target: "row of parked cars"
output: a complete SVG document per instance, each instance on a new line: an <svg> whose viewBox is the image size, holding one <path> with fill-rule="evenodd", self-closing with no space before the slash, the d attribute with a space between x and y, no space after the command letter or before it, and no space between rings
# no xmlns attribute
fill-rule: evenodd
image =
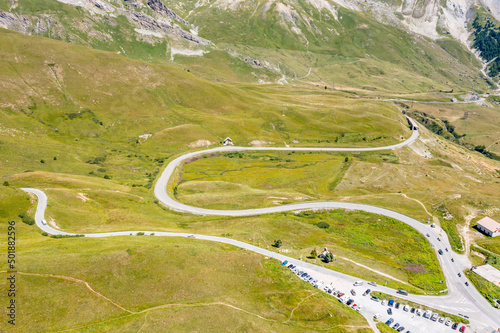
<svg viewBox="0 0 500 333"><path fill-rule="evenodd" d="M390 315L392 315L392 308L399 309L401 306L404 312L405 311L440 323L444 323L446 326L451 326L451 328L456 330L460 324L454 323L449 319L448 319L443 316L440 317L438 313L427 310L422 313L421 309L411 307L407 305L401 305L393 300L389 300L387 303L388 307L386 312ZM404 327L400 326L398 322L392 327L399 332L403 332ZM389 326L395 321L391 318L385 323ZM461 326L459 330L461 332L465 332L465 326ZM375 301L380 301L377 297L370 298ZM385 305L386 300L382 300L380 304ZM409 331L405 332L409 333Z"/></svg>
<svg viewBox="0 0 500 333"><path fill-rule="evenodd" d="M315 287L333 296L337 297L340 302L344 303L349 306L355 310L359 311L362 309L362 305L357 304L354 300L344 293L338 290L331 285L325 285L324 281L319 280L315 278L311 275L301 270L293 264L286 266L300 278L305 281L311 283ZM368 295L371 290L367 289L363 295L364 296ZM354 297L357 293L351 288L351 293ZM362 282L356 282L354 286L362 285ZM372 285L377 285L373 282L371 282ZM284 265L288 264L284 261Z"/></svg>

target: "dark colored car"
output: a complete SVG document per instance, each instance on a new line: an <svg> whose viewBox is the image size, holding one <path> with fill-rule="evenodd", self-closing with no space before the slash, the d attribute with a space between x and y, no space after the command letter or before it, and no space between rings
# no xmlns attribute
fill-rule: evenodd
<svg viewBox="0 0 500 333"><path fill-rule="evenodd" d="M415 311L415 308L411 308L410 313L415 313L416 309Z"/></svg>
<svg viewBox="0 0 500 333"><path fill-rule="evenodd" d="M337 296L340 298L341 297L345 295L344 293L340 292L339 292Z"/></svg>
<svg viewBox="0 0 500 333"><path fill-rule="evenodd" d="M364 293L363 296L364 296L368 295L371 291L371 289L367 289Z"/></svg>
<svg viewBox="0 0 500 333"><path fill-rule="evenodd" d="M402 332L405 328L406 327L402 326L397 329L398 332Z"/></svg>
<svg viewBox="0 0 500 333"><path fill-rule="evenodd" d="M389 318L391 319L387 320L385 324L389 326L394 322L394 319L393 318Z"/></svg>
<svg viewBox="0 0 500 333"><path fill-rule="evenodd" d="M392 315L392 310L393 309L389 308L388 307L387 312L389 315Z"/></svg>
<svg viewBox="0 0 500 333"><path fill-rule="evenodd" d="M353 299L349 299L346 304L349 305L353 303L355 301Z"/></svg>
<svg viewBox="0 0 500 333"><path fill-rule="evenodd" d="M438 253L441 255L443 255L443 251L440 249L439 248Z"/></svg>
<svg viewBox="0 0 500 333"><path fill-rule="evenodd" d="M399 309L400 305L400 303L396 303L395 306L396 309Z"/></svg>
<svg viewBox="0 0 500 333"><path fill-rule="evenodd" d="M397 329L400 325L401 324L397 323L393 326L393 329Z"/></svg>
<svg viewBox="0 0 500 333"><path fill-rule="evenodd" d="M458 323L452 323L454 324L450 327L455 330L458 328Z"/></svg>

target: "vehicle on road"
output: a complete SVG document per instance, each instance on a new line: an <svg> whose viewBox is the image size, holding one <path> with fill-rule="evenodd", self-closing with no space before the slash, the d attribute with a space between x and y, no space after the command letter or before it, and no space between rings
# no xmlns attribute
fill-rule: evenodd
<svg viewBox="0 0 500 333"><path fill-rule="evenodd" d="M384 323L389 326L395 321L393 320L395 319L391 318Z"/></svg>
<svg viewBox="0 0 500 333"><path fill-rule="evenodd" d="M445 251L448 252L449 252L447 247L446 249L445 247Z"/></svg>
<svg viewBox="0 0 500 333"><path fill-rule="evenodd" d="M351 289L350 292L353 296L356 296L356 291L353 289Z"/></svg>
<svg viewBox="0 0 500 333"><path fill-rule="evenodd" d="M460 332L462 333L465 332L465 326L462 326L459 331Z"/></svg>
<svg viewBox="0 0 500 333"><path fill-rule="evenodd" d="M364 296L368 295L371 291L371 289L367 289L363 294L363 296Z"/></svg>
<svg viewBox="0 0 500 333"><path fill-rule="evenodd" d="M357 286L362 286L363 285L363 281L357 281L352 285Z"/></svg>
<svg viewBox="0 0 500 333"><path fill-rule="evenodd" d="M186 236L189 238L195 238L195 236L191 234L191 235Z"/></svg>
<svg viewBox="0 0 500 333"><path fill-rule="evenodd" d="M389 300L388 305L388 306L392 307L394 304L394 300Z"/></svg>
<svg viewBox="0 0 500 333"><path fill-rule="evenodd" d="M461 273L458 273L458 276L461 277Z"/></svg>
<svg viewBox="0 0 500 333"><path fill-rule="evenodd" d="M455 259L451 258L451 262L454 262L454 260Z"/></svg>
<svg viewBox="0 0 500 333"><path fill-rule="evenodd" d="M378 319L382 316L380 314L376 314L372 317L375 319Z"/></svg>
<svg viewBox="0 0 500 333"><path fill-rule="evenodd" d="M368 284L373 286L377 286L376 282L371 281L366 284Z"/></svg>
<svg viewBox="0 0 500 333"><path fill-rule="evenodd" d="M288 260L284 260L286 261L283 261L282 265L284 266L285 265L288 263Z"/></svg>
<svg viewBox="0 0 500 333"><path fill-rule="evenodd" d="M44 219L41 221L43 225L47 225L47 223L45 219Z"/></svg>
<svg viewBox="0 0 500 333"><path fill-rule="evenodd" d="M401 294L407 296L408 294L408 292L402 289L400 289L396 292L399 294Z"/></svg>
<svg viewBox="0 0 500 333"><path fill-rule="evenodd" d="M465 285L468 286L469 286L468 282L466 280Z"/></svg>
<svg viewBox="0 0 500 333"><path fill-rule="evenodd" d="M426 236L429 237L431 236L427 233Z"/></svg>
<svg viewBox="0 0 500 333"><path fill-rule="evenodd" d="M438 253L441 255L443 255L443 251L440 249L439 248Z"/></svg>
<svg viewBox="0 0 500 333"><path fill-rule="evenodd" d="M390 315L392 315L392 309L391 308L387 308L387 313Z"/></svg>

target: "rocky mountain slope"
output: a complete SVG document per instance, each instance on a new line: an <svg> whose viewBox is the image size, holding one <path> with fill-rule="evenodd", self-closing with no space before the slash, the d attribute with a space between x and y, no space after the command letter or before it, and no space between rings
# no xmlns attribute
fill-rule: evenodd
<svg viewBox="0 0 500 333"><path fill-rule="evenodd" d="M450 90L464 86L466 76L477 81L477 87L488 88L480 73L480 64L465 47L470 41L470 23L474 16L476 6L483 6L494 16L499 14L498 5L490 0L366 0L182 0L48 0L41 2L26 0L0 0L0 27L28 34L34 34L119 53L142 60L165 62L174 60L176 65L191 68L197 66L200 75L213 79L233 79L232 72L237 72L238 79L285 83L298 80L309 83L332 86L355 86L363 89L417 91ZM221 63L230 63L232 68L225 73L219 67ZM194 55L204 56L195 63L189 58ZM360 80L360 76L369 76L371 80Z"/></svg>

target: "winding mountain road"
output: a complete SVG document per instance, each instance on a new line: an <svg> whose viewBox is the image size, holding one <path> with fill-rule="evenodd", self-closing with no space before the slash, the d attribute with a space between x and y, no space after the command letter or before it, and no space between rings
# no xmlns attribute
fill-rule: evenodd
<svg viewBox="0 0 500 333"><path fill-rule="evenodd" d="M458 273L463 271L469 264L466 256L458 255L444 248L452 249L445 232L438 228L432 228L406 215L387 209L371 205L345 202L325 201L316 201L290 204L281 206L255 209L237 210L221 210L207 209L189 206L178 202L168 195L167 186L170 179L179 165L184 161L196 156L222 152L241 151L316 151L333 152L376 151L401 148L416 141L419 136L418 127L413 120L409 119L412 129L412 136L405 141L391 146L367 148L314 148L262 147L221 147L188 153L177 158L169 163L155 184L154 192L157 199L163 204L173 210L186 213L225 216L247 216L298 210L325 209L336 209L357 210L386 216L400 221L409 225L425 236L435 250L442 249L444 255L437 255L446 279L448 290L447 294L442 296L398 295L395 290L381 286L377 286L377 290L450 313L466 315L470 318L471 325L476 328L482 328L487 326L500 327L500 311L491 306L470 283L469 287L464 286L467 279L463 276L458 278ZM282 261L287 260L294 265L332 277L351 285L357 278L322 267L239 241L228 238L196 234L137 230L131 231L96 233L83 234L87 237L105 237L134 235L140 232L157 236L182 237L188 237L233 245L242 248ZM76 235L49 227L45 222L44 216L48 198L42 190L23 187L24 191L35 194L38 198L38 202L35 218L37 226L45 232L55 235ZM372 313L361 311L375 331Z"/></svg>

